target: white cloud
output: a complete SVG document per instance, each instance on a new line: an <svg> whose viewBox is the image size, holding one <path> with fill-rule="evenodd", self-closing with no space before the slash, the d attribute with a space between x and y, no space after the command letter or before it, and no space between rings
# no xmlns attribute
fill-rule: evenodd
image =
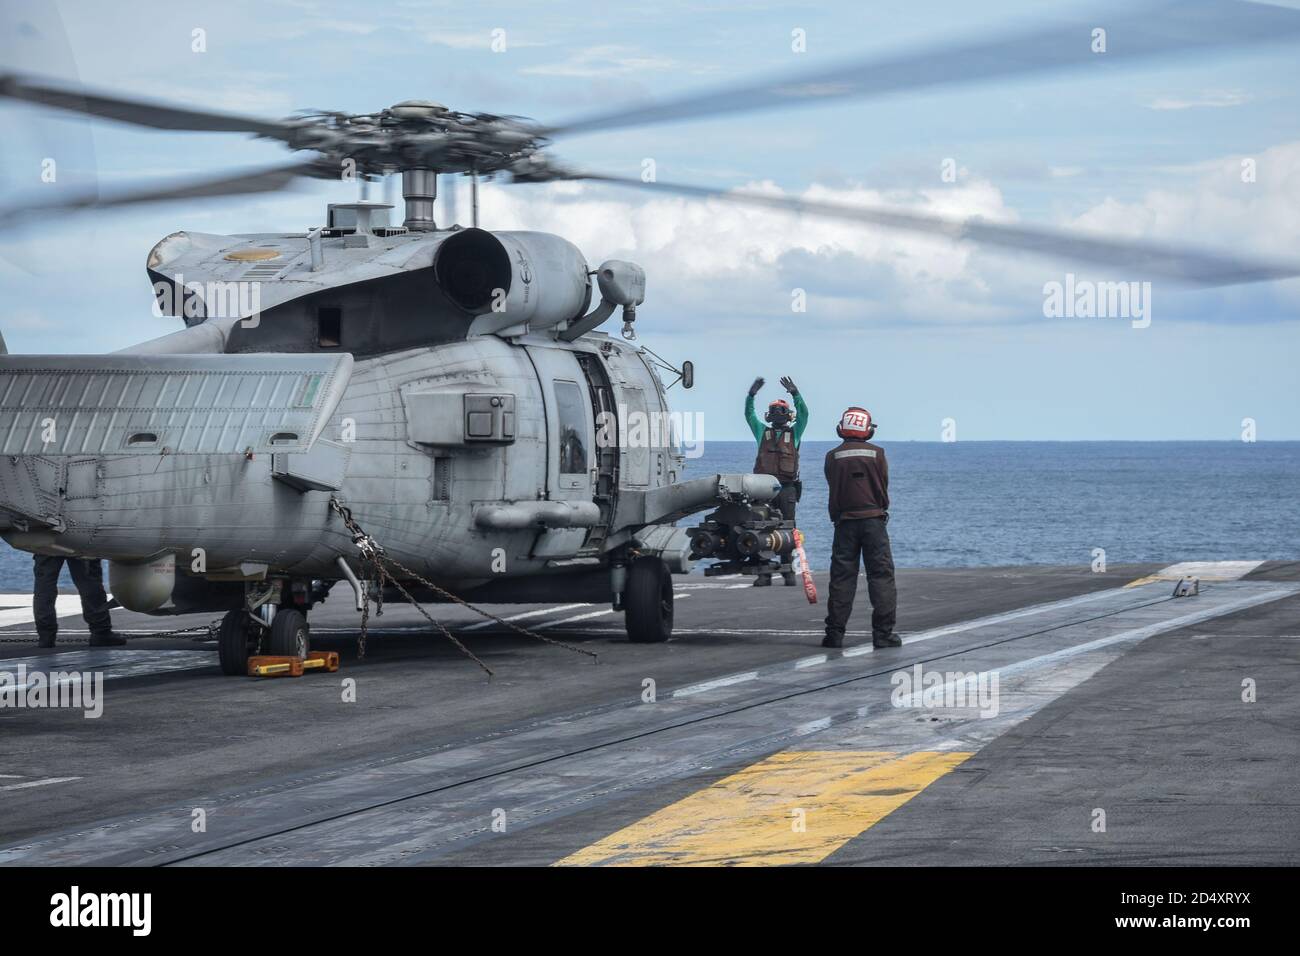
<svg viewBox="0 0 1300 956"><path fill-rule="evenodd" d="M791 288L807 288L811 310L799 319L805 327L871 321L926 323L1033 321L1041 319L1042 283L1067 271L1103 273L1051 259L981 248L972 244L706 199L643 195L594 185L566 183L543 187L484 187L481 222L489 228L526 228L556 232L575 242L594 264L606 258L628 258L645 265L650 280L647 309L663 316L671 327L701 320L744 323L789 319ZM1257 183L1242 183L1240 158L1228 157L1185 173L1129 203L1111 197L1054 224L1060 229L1121 239L1172 242L1240 256L1295 260L1300 240L1300 193L1289 185L1300 180L1300 142L1271 148L1256 157ZM962 219L1015 222L1021 219L997 186L987 180L970 178L948 187L892 191L814 185L796 195L809 200L892 208ZM1246 320L1292 315L1300 301L1300 281L1185 294L1168 285L1168 303L1177 298L1178 310L1164 317ZM782 196L775 184L751 183L744 190ZM1115 279L1142 281L1119 270L1104 270Z"/></svg>
<svg viewBox="0 0 1300 956"><path fill-rule="evenodd" d="M455 49L472 50L488 50L492 49L493 35L491 30L470 31L438 30L424 33L423 38L426 42ZM538 47L546 45L542 41L527 39L519 39L512 31L505 34L506 49Z"/></svg>
<svg viewBox="0 0 1300 956"><path fill-rule="evenodd" d="M1300 179L1300 141L1274 146L1253 156L1231 156L1196 165L1191 180L1170 170L1168 185L1148 191L1139 200L1124 203L1110 198L1071 220L1069 224L1092 231L1129 237L1151 237L1202 244L1231 251L1291 258L1300 244L1300 192L1295 185ZM1253 170L1254 182L1242 180L1246 162Z"/></svg>
<svg viewBox="0 0 1300 956"><path fill-rule="evenodd" d="M289 77L280 73L249 70L215 83L191 84L181 79L168 79L165 86L142 74L123 74L115 79L110 87L113 94L176 106L273 118L286 116L295 109L295 91Z"/></svg>
<svg viewBox="0 0 1300 956"><path fill-rule="evenodd" d="M614 44L593 46L576 52L563 61L524 68L520 72L525 74L584 78L593 77L604 77L649 71L685 70L685 65L672 58L642 54L630 47Z"/></svg>
<svg viewBox="0 0 1300 956"><path fill-rule="evenodd" d="M380 29L377 23L318 17L312 17L275 30L272 35L286 39L298 39L316 33L337 33L352 36L368 36Z"/></svg>
<svg viewBox="0 0 1300 956"><path fill-rule="evenodd" d="M1241 105L1254 99L1251 95L1239 90L1211 90L1189 97L1165 96L1151 98L1145 104L1148 109L1163 111L1173 111L1197 108L1223 108Z"/></svg>
<svg viewBox="0 0 1300 956"><path fill-rule="evenodd" d="M865 317L945 321L988 317L991 286L1003 285L998 264L981 271L970 268L974 248L939 237L906 235L851 223L740 205L717 199L696 200L668 195L645 198L613 189L571 184L543 187L485 187L481 194L482 223L491 228L537 229L559 233L577 244L593 264L607 258L628 258L643 264L649 273L651 298L672 324L688 324L704 313L723 321L749 322L757 318L777 319L790 315L791 289L804 286L817 309L801 320L808 324L859 320ZM797 195L807 200L908 209L959 218L978 216L993 221L1016 220L1015 212L1005 206L1001 192L987 181L975 180L943 189L900 192L815 185ZM744 191L783 196L784 192L770 182L748 184Z"/></svg>

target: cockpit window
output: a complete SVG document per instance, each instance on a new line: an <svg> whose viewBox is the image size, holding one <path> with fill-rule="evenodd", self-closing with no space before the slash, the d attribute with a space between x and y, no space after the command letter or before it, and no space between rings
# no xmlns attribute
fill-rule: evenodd
<svg viewBox="0 0 1300 956"><path fill-rule="evenodd" d="M561 474L585 474L589 467L586 444L587 428L586 402L581 389L576 383L557 380L554 384L560 431L559 458L559 469Z"/></svg>

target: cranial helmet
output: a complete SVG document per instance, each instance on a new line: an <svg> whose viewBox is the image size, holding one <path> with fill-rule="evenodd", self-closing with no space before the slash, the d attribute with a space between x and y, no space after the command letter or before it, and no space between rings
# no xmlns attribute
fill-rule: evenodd
<svg viewBox="0 0 1300 956"><path fill-rule="evenodd" d="M784 423L791 421L795 416L794 410L791 407L784 399L778 399L770 402L764 419L770 423L776 424L778 420Z"/></svg>
<svg viewBox="0 0 1300 956"><path fill-rule="evenodd" d="M837 427L837 434L843 439L865 441L870 439L876 431L876 426L873 422L870 412L863 408L856 406L852 406L845 410Z"/></svg>

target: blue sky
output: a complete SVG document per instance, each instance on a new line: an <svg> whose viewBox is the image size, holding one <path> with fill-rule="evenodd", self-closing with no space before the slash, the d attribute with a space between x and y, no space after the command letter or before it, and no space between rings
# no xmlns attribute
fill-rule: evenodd
<svg viewBox="0 0 1300 956"><path fill-rule="evenodd" d="M1062 263L801 217L589 185L486 187L483 226L555 231L577 242L591 262L628 257L646 266L649 290L637 324L644 342L671 359L696 361L698 386L674 393L677 408L704 412L707 437L743 438L740 403L752 377L794 376L814 409L809 438L830 438L840 408L865 403L882 422L881 439L938 439L943 419L956 420L958 439L1236 439L1246 416L1257 420L1259 439L1300 439L1296 368L1300 361L1300 281L1198 292L1155 283L1150 328L1134 329L1126 318L1044 318L1042 287L1067 273L1137 282L1144 276L1090 271ZM5 68L79 80L95 88L272 117L314 107L366 112L410 97L558 122L594 110L763 75L810 69L862 53L889 54L1085 14L1103 24L1115 6L1021 2L775 3L521 3L137 2L118 4L6 0L0 45ZM1224 250L1300 259L1300 88L1295 47L1153 63L1141 69L1037 76L874 99L573 137L554 144L558 159L631 176L651 157L662 179L1085 229L1107 235L1170 239ZM322 220L325 202L353 199L355 187L316 183L284 195L72 217L11 230L0 244L0 325L13 352L106 351L172 330L152 314L143 260L154 241L177 229L219 232L301 229ZM276 146L234 135L156 133L4 106L0 108L0 161L8 196L273 164L284 158ZM58 184L39 183L40 158L59 159ZM941 180L941 165L951 157L960 173L954 183ZM791 293L806 290L807 312L791 312ZM806 31L807 53L790 50L795 28ZM195 28L206 31L206 53L191 50ZM1240 181L1245 158L1256 163L1256 182ZM489 48L497 29L505 31L506 51Z"/></svg>

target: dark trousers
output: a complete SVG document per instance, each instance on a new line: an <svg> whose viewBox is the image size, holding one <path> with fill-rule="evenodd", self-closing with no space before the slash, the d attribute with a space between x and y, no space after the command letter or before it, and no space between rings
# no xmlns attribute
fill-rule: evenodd
<svg viewBox="0 0 1300 956"><path fill-rule="evenodd" d="M783 519L795 522L796 518L796 507L801 491L800 483L796 481L781 484L781 490L773 503L780 511Z"/></svg>
<svg viewBox="0 0 1300 956"><path fill-rule="evenodd" d="M892 635L895 626L897 601L892 552L884 518L846 519L836 524L832 548L828 610L825 625L828 634L844 634L854 604L860 560L865 567L868 581L868 592L872 608L872 629L874 638Z"/></svg>
<svg viewBox="0 0 1300 956"><path fill-rule="evenodd" d="M66 560L72 580L80 595L83 617L93 635L107 635L112 631L111 617L103 584L102 564L99 560L57 556L34 555L34 575L35 579L33 609L38 637L51 640L57 633L58 625L55 602L61 568Z"/></svg>

